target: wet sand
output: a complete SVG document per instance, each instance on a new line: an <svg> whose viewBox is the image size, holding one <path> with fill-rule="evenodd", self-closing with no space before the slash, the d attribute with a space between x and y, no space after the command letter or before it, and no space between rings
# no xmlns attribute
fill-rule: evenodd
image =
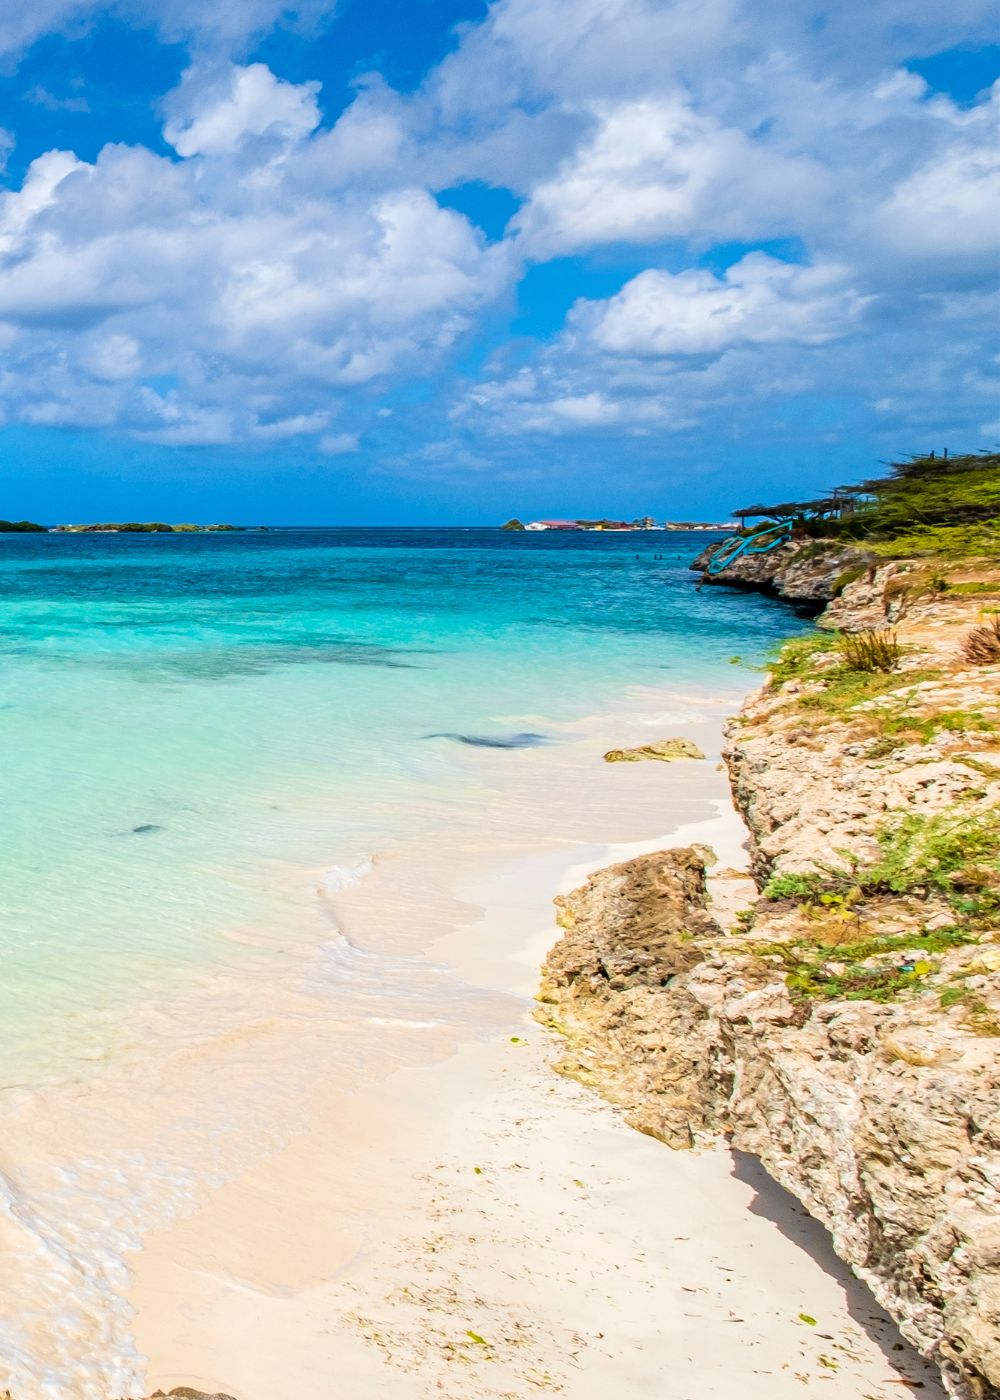
<svg viewBox="0 0 1000 1400"><path fill-rule="evenodd" d="M550 898L580 882L585 871L648 850L700 840L715 846L722 867L744 865L742 827L704 765L698 765L700 811L712 792L720 815L656 838L610 846L564 844L561 849L482 860L457 852L449 867L454 932L443 932L426 950L490 1009L488 1034L435 1063L406 1068L350 1091L315 1085L302 1130L283 1149L211 1194L187 1220L147 1237L143 1251L131 1257L136 1341L149 1360L148 1391L185 1385L246 1400L515 1400L551 1391L577 1400L795 1397L809 1384L831 1398L889 1400L917 1382L927 1398L944 1396L933 1371L906 1345L868 1291L833 1254L826 1235L752 1160L720 1146L679 1153L626 1127L617 1110L548 1068L559 1047L528 1016L541 958L557 936ZM345 929L358 932L393 882L415 878L389 863L342 900ZM673 775L650 763L631 781L646 822Z"/></svg>

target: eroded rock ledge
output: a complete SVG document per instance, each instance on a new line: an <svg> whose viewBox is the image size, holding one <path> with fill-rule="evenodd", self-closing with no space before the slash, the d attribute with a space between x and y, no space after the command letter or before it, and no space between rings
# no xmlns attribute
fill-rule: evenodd
<svg viewBox="0 0 1000 1400"><path fill-rule="evenodd" d="M762 896L728 932L713 916L705 878L705 847L665 851L601 871L556 905L564 934L546 964L537 1017L567 1039L559 1069L623 1106L632 1125L678 1149L723 1133L752 1154L830 1230L836 1250L871 1287L910 1341L939 1365L950 1394L970 1400L1000 1396L1000 949L997 932L1000 795L1000 667L971 667L961 659L951 612L944 621L928 613L908 636L901 670L866 678L845 673L833 638L783 664L730 726L727 755L736 800L750 827L754 871Z"/></svg>

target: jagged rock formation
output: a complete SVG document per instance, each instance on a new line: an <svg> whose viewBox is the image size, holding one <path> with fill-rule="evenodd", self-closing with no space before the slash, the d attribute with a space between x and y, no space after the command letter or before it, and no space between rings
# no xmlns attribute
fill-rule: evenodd
<svg viewBox="0 0 1000 1400"><path fill-rule="evenodd" d="M938 628L975 622L980 608L1000 603L1000 579L994 559L951 560L946 563L932 559L903 559L879 562L855 580L846 582L817 619L817 625L829 630L857 631L905 624L908 629L930 626Z"/></svg>
<svg viewBox="0 0 1000 1400"><path fill-rule="evenodd" d="M935 618L940 623L953 610L960 620L973 597L981 603L1000 600L1000 583L993 558L952 559L944 565L937 559L881 559L872 551L820 539L802 545L787 543L766 554L740 557L717 575L703 575L705 583L773 593L798 606L826 605L815 621L823 628L853 631L896 625L905 619L912 623ZM721 544L713 544L691 563L691 570L704 571Z"/></svg>
<svg viewBox="0 0 1000 1400"><path fill-rule="evenodd" d="M560 1069L626 1107L629 1123L677 1148L726 1131L830 1229L836 1250L870 1285L911 1342L939 1364L951 1395L969 1400L1000 1396L1000 669L971 665L961 655L965 624L976 623L980 598L965 593L936 608L918 588L903 611L899 669L865 674L848 671L834 636L797 641L729 727L726 752L736 802L748 822L753 870L764 895L728 933L712 917L700 847L663 852L602 871L557 904L565 934L547 959L537 1015L568 1041ZM867 607L882 607L898 568L844 589L846 622L863 621Z"/></svg>
<svg viewBox="0 0 1000 1400"><path fill-rule="evenodd" d="M705 583L773 593L794 604L823 604L832 600L845 578L856 578L871 567L876 557L870 552L851 545L845 546L834 540L785 543L766 553L754 555L742 555L715 575L704 574L712 557L722 547L723 541L710 545L691 564L690 568L703 573Z"/></svg>

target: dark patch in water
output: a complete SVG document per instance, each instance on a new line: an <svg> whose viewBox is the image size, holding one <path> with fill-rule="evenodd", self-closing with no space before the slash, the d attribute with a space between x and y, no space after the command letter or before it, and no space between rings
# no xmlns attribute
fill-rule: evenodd
<svg viewBox="0 0 1000 1400"><path fill-rule="evenodd" d="M133 834L142 834L164 830L161 826L154 824L144 824L133 828Z"/></svg>
<svg viewBox="0 0 1000 1400"><path fill-rule="evenodd" d="M38 654L47 664L96 668L128 675L138 683L155 684L226 681L263 676L285 666L314 664L373 667L393 669L420 669L422 662L408 658L433 654L431 649L410 649L386 647L362 642L306 639L302 641L285 643L249 643L245 645L165 651L140 650L119 654L39 653L33 646L4 647L4 653Z"/></svg>
<svg viewBox="0 0 1000 1400"><path fill-rule="evenodd" d="M457 733L440 733L427 736L429 738L446 738L455 742L472 746L505 749L516 749L540 746L549 742L546 736L533 733L522 733L506 736L485 736L465 735Z"/></svg>

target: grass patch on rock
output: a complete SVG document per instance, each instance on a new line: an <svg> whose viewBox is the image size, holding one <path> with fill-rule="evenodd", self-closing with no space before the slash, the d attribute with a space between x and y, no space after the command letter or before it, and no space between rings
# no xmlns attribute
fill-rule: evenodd
<svg viewBox="0 0 1000 1400"><path fill-rule="evenodd" d="M880 852L878 860L863 867L845 851L848 868L809 873L775 875L762 892L762 901L793 901L815 928L783 942L753 945L757 956L780 959L793 1000L838 999L889 1002L918 989L936 968L930 959L955 947L980 942L984 923L993 927L1000 904L1000 813L993 809L970 811L967 805L955 804L931 817L906 812L889 816L876 831ZM950 928L920 931L919 925L900 934L869 936L864 921L866 900L901 894L925 898L930 891L945 895L955 912L955 924ZM989 1028L991 1012L969 1004L968 1024L980 1034L1000 1034ZM942 1007L966 996L960 987L943 993Z"/></svg>
<svg viewBox="0 0 1000 1400"><path fill-rule="evenodd" d="M779 959L786 974L786 983L793 1000L867 1000L884 1003L924 987L927 977L936 971L935 957L957 947L978 942L978 935L967 930L956 929L878 937L851 937L851 930L845 929L844 942L832 947L828 941L801 937L788 941L753 945L753 952L762 958ZM876 966L864 966L875 959L880 960Z"/></svg>
<svg viewBox="0 0 1000 1400"><path fill-rule="evenodd" d="M993 808L970 808L968 803L957 802L930 816L909 812L892 813L874 831L880 849L878 860L864 866L848 851L841 852L847 866L817 872L781 874L771 878L761 894L765 900L791 899L806 905L818 904L839 908L849 906L866 896L934 891L944 894L959 913L981 915L1000 908L1000 812Z"/></svg>
<svg viewBox="0 0 1000 1400"><path fill-rule="evenodd" d="M854 671L844 667L822 674L823 689L801 697L796 702L799 708L809 711L819 711L838 719L844 718L849 711L869 700L877 699L894 691L941 678L941 670L931 668L907 671L901 684L900 673ZM869 711L867 717L875 721L879 730L884 728L885 716Z"/></svg>
<svg viewBox="0 0 1000 1400"><path fill-rule="evenodd" d="M771 688L778 688L788 681L801 679L812 675L817 661L837 649L838 641L836 634L817 632L793 638L779 645L769 658L767 668L771 677Z"/></svg>

